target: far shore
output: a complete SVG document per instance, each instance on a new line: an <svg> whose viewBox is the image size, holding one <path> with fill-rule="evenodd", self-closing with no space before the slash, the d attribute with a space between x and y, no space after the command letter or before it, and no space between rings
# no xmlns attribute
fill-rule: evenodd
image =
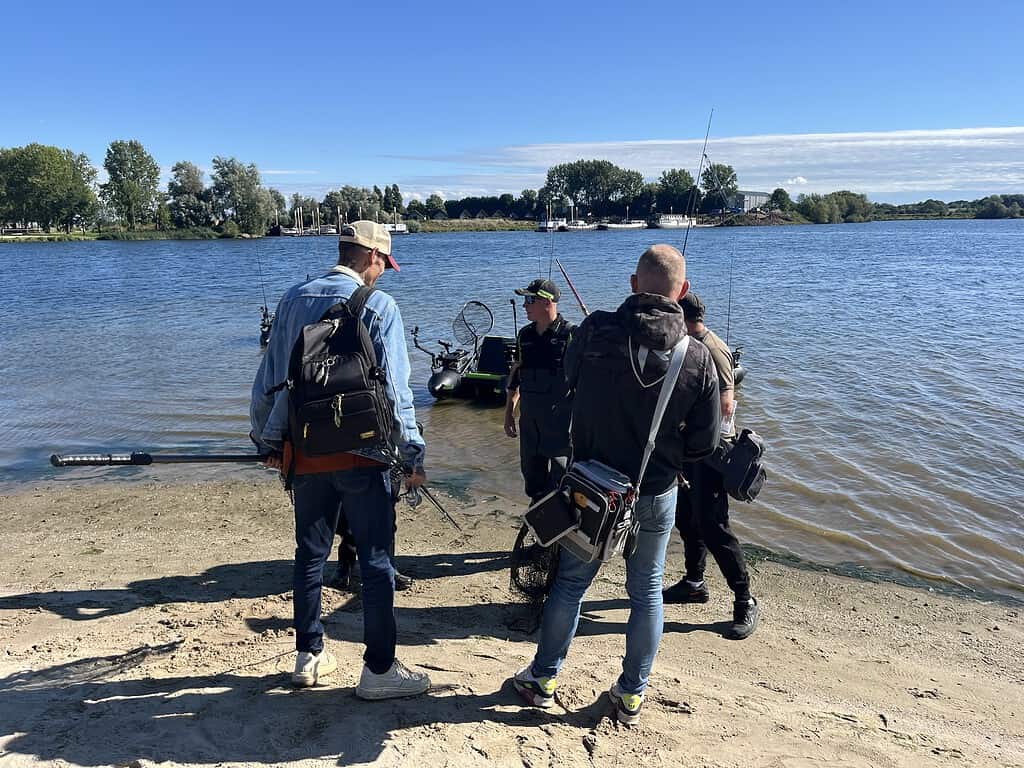
<svg viewBox="0 0 1024 768"><path fill-rule="evenodd" d="M745 642L722 637L732 603L718 572L709 572L712 600L704 606L665 606L665 633L640 724L631 728L615 723L605 692L618 672L628 611L621 560L604 566L584 605L579 631L560 679L558 705L548 712L525 709L509 687L508 677L531 658L537 635L527 633L530 612L509 590L508 557L522 503L494 496L441 499L465 530L458 532L427 506L399 506L398 565L417 579L412 589L396 596L400 656L408 665L429 672L435 687L426 697L375 704L360 702L352 694L360 666L362 626L358 596L327 588L323 604L327 642L340 659L339 671L311 690L293 690L287 680L295 657L291 618L292 516L290 502L271 473L247 481L79 485L22 489L0 498L5 553L0 568L0 765L65 764L96 766L320 765L577 766L611 765L736 766L1024 766L1024 608L1015 601L968 600L919 588L871 582L752 556L752 582L763 609L760 629ZM667 579L680 577L682 549L676 539L670 549Z"/></svg>
<svg viewBox="0 0 1024 768"><path fill-rule="evenodd" d="M22 234L0 234L0 243L74 242L100 240L123 241L158 240L260 239L260 236L242 234L234 237L224 236L212 229L193 230L123 230L99 232L93 231L66 233L61 232ZM489 219L446 219L442 220L429 220L416 223L417 231L410 230L410 234L517 231L534 231L538 223L531 220ZM758 216L744 215L730 217L716 226L728 227L814 225L805 220L786 216ZM874 219L862 223L897 221L934 221L973 220L973 217L947 216L894 216ZM319 235L325 237L335 235Z"/></svg>

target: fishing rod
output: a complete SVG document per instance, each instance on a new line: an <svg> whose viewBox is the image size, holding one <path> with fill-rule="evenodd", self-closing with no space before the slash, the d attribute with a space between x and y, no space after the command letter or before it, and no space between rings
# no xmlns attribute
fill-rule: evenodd
<svg viewBox="0 0 1024 768"><path fill-rule="evenodd" d="M553 261L556 263L585 316L589 315L589 310L583 301L567 272L559 260L557 258Z"/></svg>
<svg viewBox="0 0 1024 768"><path fill-rule="evenodd" d="M731 321L731 306L733 286L733 273L735 249L730 249L729 270L729 290L727 306L727 324L725 341L728 346L729 340ZM708 162L708 168L711 172L711 176L715 183L718 195L721 197L723 208L727 201L726 200L724 190L717 172L710 160L705 153L704 157Z"/></svg>
<svg viewBox="0 0 1024 768"><path fill-rule="evenodd" d="M682 254L685 258L688 238L694 219L696 204L696 195L691 193L689 200L687 215L687 226L684 236L684 241L682 249ZM698 166L698 172L695 184L699 183L704 161L707 157L706 152L714 110L712 107L707 124L706 133Z"/></svg>
<svg viewBox="0 0 1024 768"><path fill-rule="evenodd" d="M82 454L51 454L50 463L55 467L96 466L147 466L155 464L212 463L255 463L265 461L267 456L256 454L154 454L145 452L132 452L128 453Z"/></svg>
<svg viewBox="0 0 1024 768"><path fill-rule="evenodd" d="M433 504L433 505L460 533L464 532L462 527L437 499L431 491L425 486L420 486L419 488L413 489L406 494L409 505L415 507L420 503L420 496L424 497Z"/></svg>

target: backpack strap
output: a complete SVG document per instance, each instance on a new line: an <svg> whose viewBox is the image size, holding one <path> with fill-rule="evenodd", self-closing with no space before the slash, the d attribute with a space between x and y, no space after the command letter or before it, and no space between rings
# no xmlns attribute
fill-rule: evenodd
<svg viewBox="0 0 1024 768"><path fill-rule="evenodd" d="M377 289L361 284L351 295L347 300L336 303L327 309L320 319L321 322L334 320L340 315L352 317L357 321L357 333L363 352L372 368L379 368L375 351L368 331L365 324L361 322L361 317L369 296ZM289 374L286 379L266 392L267 397L289 386L289 382L295 380L301 365L301 355L294 346L289 361Z"/></svg>
<svg viewBox="0 0 1024 768"><path fill-rule="evenodd" d="M337 303L328 309L322 317L320 321L330 321L343 314L355 320L357 324L356 331L364 354L372 369L379 369L377 357L367 327L361 320L362 315L370 296L376 289L370 286L360 285L350 296L346 301Z"/></svg>

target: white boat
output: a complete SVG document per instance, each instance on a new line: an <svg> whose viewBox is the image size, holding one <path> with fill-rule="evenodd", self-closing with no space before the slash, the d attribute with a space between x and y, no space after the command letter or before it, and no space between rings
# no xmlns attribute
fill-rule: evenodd
<svg viewBox="0 0 1024 768"><path fill-rule="evenodd" d="M626 220L618 223L603 223L598 225L598 229L612 230L644 229L648 224L642 220Z"/></svg>
<svg viewBox="0 0 1024 768"><path fill-rule="evenodd" d="M567 225L567 220L563 218L549 218L538 222L537 231L540 232L550 232L557 231L563 228Z"/></svg>
<svg viewBox="0 0 1024 768"><path fill-rule="evenodd" d="M595 223L592 224L582 220L571 220L560 226L559 227L559 231L567 231L571 232L586 231L591 231L596 230L598 225Z"/></svg>
<svg viewBox="0 0 1024 768"><path fill-rule="evenodd" d="M383 226L391 235L400 235L409 233L406 223L402 222L397 222L393 223L384 223Z"/></svg>
<svg viewBox="0 0 1024 768"><path fill-rule="evenodd" d="M650 226L653 228L673 229L691 227L695 225L696 221L687 215L679 214L662 214L651 222Z"/></svg>

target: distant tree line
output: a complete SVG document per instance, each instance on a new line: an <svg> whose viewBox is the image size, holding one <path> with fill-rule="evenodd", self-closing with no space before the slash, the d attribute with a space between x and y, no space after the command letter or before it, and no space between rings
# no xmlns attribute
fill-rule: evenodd
<svg viewBox="0 0 1024 768"><path fill-rule="evenodd" d="M735 209L739 183L733 166L713 163L703 168L698 182L686 169L666 169L656 181L645 181L640 172L619 167L606 160L580 160L551 166L541 189L490 196L472 196L447 200L438 194L406 202L397 184L370 188L347 185L327 193L321 200L294 193L289 200L278 190L263 186L258 168L230 157L214 156L208 184L201 168L186 160L174 164L166 190L160 190L160 167L138 140L120 140L110 143L103 162L108 181L97 185L97 170L83 153L37 144L0 150L0 224L37 225L46 230L118 226L133 230L147 226L162 230L211 228L224 235L262 234L275 225L309 227L318 220L325 223L362 218L501 218L528 219L574 215L578 218L644 218L663 213L716 213ZM794 201L784 188L776 188L763 208L814 223L862 222L874 219L935 217L1014 218L1024 216L1024 195L994 195L974 201L959 200L948 203L933 199L906 205L872 203L865 195L848 191L800 195Z"/></svg>

